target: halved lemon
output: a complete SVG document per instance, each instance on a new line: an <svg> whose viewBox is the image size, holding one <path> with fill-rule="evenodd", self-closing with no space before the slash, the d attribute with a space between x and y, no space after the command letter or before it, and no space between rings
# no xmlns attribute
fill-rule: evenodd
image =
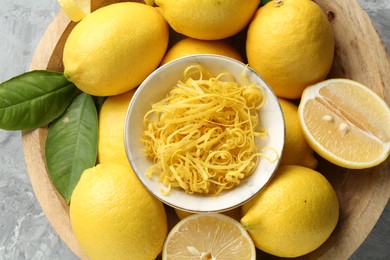
<svg viewBox="0 0 390 260"><path fill-rule="evenodd" d="M390 112L389 107L384 100L380 98L377 94L367 87L355 81L346 79L330 79L318 83L309 87L304 90L298 110L300 122L305 136L312 149L325 159L339 166L352 169L360 169L372 167L377 165L384 161L388 157L390 148Z"/></svg>
<svg viewBox="0 0 390 260"><path fill-rule="evenodd" d="M243 260L248 259L256 259L255 245L249 235L241 226L239 222L231 218L221 214L211 213L205 213L203 214L195 214L185 218L175 225L166 239L163 250L162 258L168 260L173 259L177 260L206 259L239 259Z"/></svg>

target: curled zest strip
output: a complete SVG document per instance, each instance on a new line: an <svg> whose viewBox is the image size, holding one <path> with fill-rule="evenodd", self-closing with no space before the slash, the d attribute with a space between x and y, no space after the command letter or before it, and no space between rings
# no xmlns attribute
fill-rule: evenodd
<svg viewBox="0 0 390 260"><path fill-rule="evenodd" d="M186 68L184 72L184 80L177 83L166 98L152 105L152 109L144 115L144 134L141 140L144 145L144 151L146 155L154 160L154 164L146 174L150 178L154 175L158 175L158 181L163 183L167 188L163 193L168 195L172 187L179 187L189 194L198 193L208 195L216 195L223 191L239 185L241 180L252 174L256 167L260 156L272 161L276 160L259 151L254 139L267 136L267 131L259 126L259 112L265 102L266 98L264 90L247 78L244 70L239 84L234 80L233 76L227 73L222 73L214 77L200 65L194 65Z"/></svg>

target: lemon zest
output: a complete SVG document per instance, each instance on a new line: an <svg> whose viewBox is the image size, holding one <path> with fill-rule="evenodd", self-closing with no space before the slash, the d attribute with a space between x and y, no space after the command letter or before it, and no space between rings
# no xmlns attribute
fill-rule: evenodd
<svg viewBox="0 0 390 260"><path fill-rule="evenodd" d="M151 109L144 115L144 133L141 139L144 145L144 151L147 156L153 159L154 164L146 173L148 177L158 175L158 181L164 184L168 189L160 191L164 194L169 194L171 188L179 187L189 194L217 195L224 190L232 188L240 184L243 179L251 175L258 165L259 157L263 157L272 162L278 160L267 155L263 152L264 149L273 150L267 146L260 152L255 139L267 136L267 131L259 125L259 113L266 100L265 90L248 79L244 69L239 84L230 73L222 73L214 77L200 65L191 65L184 70L184 80L178 82L164 99L152 105Z"/></svg>

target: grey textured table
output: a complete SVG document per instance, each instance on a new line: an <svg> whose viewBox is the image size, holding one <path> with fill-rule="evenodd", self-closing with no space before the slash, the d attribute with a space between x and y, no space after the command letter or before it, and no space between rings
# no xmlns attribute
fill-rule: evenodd
<svg viewBox="0 0 390 260"><path fill-rule="evenodd" d="M0 260L5 259L78 259L71 250L60 239L50 225L45 215L42 211L36 199L29 181L24 160L20 131L12 132L0 130ZM58 11L59 7L56 0L0 0L0 82L27 71L38 42L50 22ZM372 231L365 241L350 259L390 259L390 206L389 202L381 217ZM390 51L390 0L358 0L372 19L387 47Z"/></svg>

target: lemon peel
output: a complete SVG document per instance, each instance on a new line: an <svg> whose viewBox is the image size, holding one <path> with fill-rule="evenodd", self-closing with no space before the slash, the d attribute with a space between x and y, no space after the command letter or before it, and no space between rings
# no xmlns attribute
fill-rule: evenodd
<svg viewBox="0 0 390 260"><path fill-rule="evenodd" d="M184 80L179 82L165 99L152 105L152 109L147 112L144 117L144 134L141 140L144 145L144 151L147 156L153 159L155 163L146 173L148 177L158 175L158 181L164 184L169 190L161 192L166 195L172 187L180 187L189 194L198 193L208 195L217 195L223 190L230 189L240 184L241 180L252 174L257 166L259 157L264 157L269 160L274 161L264 154L264 149L269 150L270 148L259 149L255 142L255 137L261 138L267 135L267 130L258 125L259 111L265 102L266 96L262 88L242 76L240 84L236 82L229 73L222 73L213 78L201 65L194 65L186 68L184 72Z"/></svg>

